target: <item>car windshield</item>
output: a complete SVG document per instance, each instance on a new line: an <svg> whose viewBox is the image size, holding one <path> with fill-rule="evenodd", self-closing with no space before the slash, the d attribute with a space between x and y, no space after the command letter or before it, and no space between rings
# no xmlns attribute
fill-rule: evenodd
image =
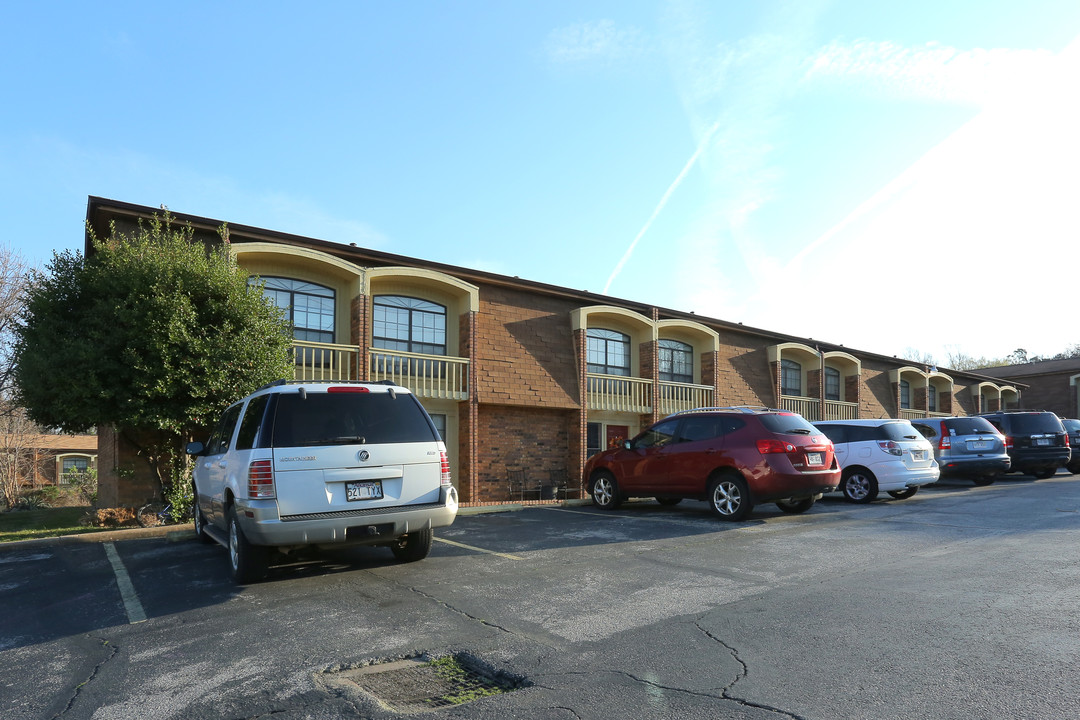
<svg viewBox="0 0 1080 720"><path fill-rule="evenodd" d="M992 434L997 432L989 422L985 418L977 417L965 417L961 418L956 418L944 421L947 429L954 435Z"/></svg>
<svg viewBox="0 0 1080 720"><path fill-rule="evenodd" d="M781 434L795 434L799 435L822 434L819 430L800 415L793 413L778 413L774 414L763 414L758 416L763 426L771 432Z"/></svg>
<svg viewBox="0 0 1080 720"><path fill-rule="evenodd" d="M278 396L273 436L273 447L322 446L340 444L369 444L431 442L438 439L422 408L412 394L404 394L347 392L335 393L307 392L306 398L297 393L284 393Z"/></svg>
<svg viewBox="0 0 1080 720"><path fill-rule="evenodd" d="M1060 433L1064 430L1057 416L1052 413L1046 412L1044 413L1021 413L1010 415L1011 427L1012 434Z"/></svg>

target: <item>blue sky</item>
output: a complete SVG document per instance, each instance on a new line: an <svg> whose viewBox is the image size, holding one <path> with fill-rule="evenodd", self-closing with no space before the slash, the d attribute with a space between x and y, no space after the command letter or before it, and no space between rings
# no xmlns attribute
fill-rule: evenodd
<svg viewBox="0 0 1080 720"><path fill-rule="evenodd" d="M706 2L521 2L223 3L6 3L0 10L7 37L0 47L0 209L2 241L39 265L55 250L80 247L88 194L445 262L640 301L889 355L932 354L942 365L950 352L1000 358L1018 347L1048 356L1080 341L1072 322L1080 201L1080 4L1073 0ZM994 291L1030 287L1030 305Z"/></svg>

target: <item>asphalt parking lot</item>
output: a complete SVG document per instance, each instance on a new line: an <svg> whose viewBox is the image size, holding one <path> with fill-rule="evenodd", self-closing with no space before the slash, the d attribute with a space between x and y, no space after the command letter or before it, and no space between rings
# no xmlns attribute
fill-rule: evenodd
<svg viewBox="0 0 1080 720"><path fill-rule="evenodd" d="M0 714L3 718L331 718L400 716L349 680L357 670L409 657L454 655L515 687L506 693L432 711L428 717L611 718L1074 718L1080 663L1080 480L1063 472L1048 481L1012 476L985 488L945 481L910 498L856 506L828 497L804 515L787 515L763 505L744 523L723 523L709 514L704 503L686 502L674 508L643 501L608 514L586 506L467 516L439 532L430 558L417 564L397 564L387 549L361 548L302 558L274 569L267 581L242 588L230 583L223 548L187 539L152 538L7 547L0 550Z"/></svg>

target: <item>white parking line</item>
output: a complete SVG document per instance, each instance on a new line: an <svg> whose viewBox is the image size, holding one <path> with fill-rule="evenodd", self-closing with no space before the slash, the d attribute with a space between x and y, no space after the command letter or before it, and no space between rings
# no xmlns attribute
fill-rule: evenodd
<svg viewBox="0 0 1080 720"><path fill-rule="evenodd" d="M439 537L434 537L435 541L470 550L514 560L523 560L526 559L520 556L492 551Z"/></svg>
<svg viewBox="0 0 1080 720"><path fill-rule="evenodd" d="M104 543L106 553L114 571L119 589L130 624L146 621L146 615L132 584L129 576L112 542Z"/></svg>

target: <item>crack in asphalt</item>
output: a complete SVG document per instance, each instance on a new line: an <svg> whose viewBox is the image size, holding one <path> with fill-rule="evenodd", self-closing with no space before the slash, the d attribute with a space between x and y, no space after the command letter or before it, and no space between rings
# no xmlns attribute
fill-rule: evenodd
<svg viewBox="0 0 1080 720"><path fill-rule="evenodd" d="M119 651L115 645L112 645L108 639L86 635L87 638L99 641L102 647L106 648L108 654L96 664L84 681L75 686L74 691L65 706L63 710L53 716L51 720L56 720L69 712L85 687L95 679L104 664L113 658Z"/></svg>
<svg viewBox="0 0 1080 720"><path fill-rule="evenodd" d="M749 666L739 655L738 650L727 643L703 627L696 621L694 626L707 637L721 645L727 650L743 670L726 686L721 691L722 697L744 706L765 710L798 720L806 720L803 716L772 706L756 702L730 694L731 690L740 680L749 674Z"/></svg>

